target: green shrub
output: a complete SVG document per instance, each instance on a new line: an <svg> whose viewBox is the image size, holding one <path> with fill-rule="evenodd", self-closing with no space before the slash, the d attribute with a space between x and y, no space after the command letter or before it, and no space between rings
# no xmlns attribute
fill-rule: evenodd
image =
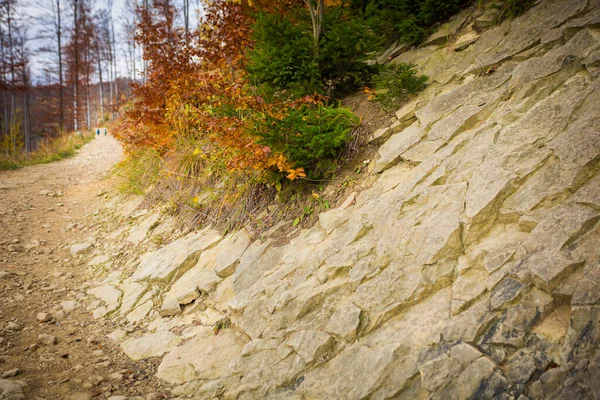
<svg viewBox="0 0 600 400"><path fill-rule="evenodd" d="M522 14L529 9L535 4L535 0L504 0L502 1L496 1L491 3L491 7L497 10L497 14L495 18L497 23L499 23L507 19L515 18Z"/></svg>
<svg viewBox="0 0 600 400"><path fill-rule="evenodd" d="M351 7L355 10L364 14L371 22L375 29L383 35L389 44L397 40L410 44L419 44L426 38L434 25L445 21L462 9L473 3L468 0L351 0Z"/></svg>
<svg viewBox="0 0 600 400"><path fill-rule="evenodd" d="M320 92L322 87L316 60L314 59L312 38L306 31L306 27L302 24L294 23L289 19L279 15L259 14L254 25L253 38L255 42L254 48L249 54L248 71L253 82L257 84L264 84L266 89L288 90L297 95L302 95L306 93Z"/></svg>
<svg viewBox="0 0 600 400"><path fill-rule="evenodd" d="M371 76L379 70L377 66L367 64L367 60L372 57L371 53L381 48L381 38L377 37L369 25L365 20L359 17L349 15L346 10L339 8L327 8L324 18L323 31L320 43L318 62L319 71L323 84L324 94L336 96L351 93L360 87L370 83Z"/></svg>
<svg viewBox="0 0 600 400"><path fill-rule="evenodd" d="M368 53L378 49L381 41L373 32L370 26L361 19L350 16L344 8L330 7L325 10L321 39L318 50L314 48L311 25L307 10L303 8L295 10L286 16L267 14L258 15L254 27L253 36L255 44L249 55L247 70L253 82L262 85L267 93L286 91L297 97L316 93L337 96L354 91L360 86L368 83L371 75L376 71L376 67L367 64Z"/></svg>
<svg viewBox="0 0 600 400"><path fill-rule="evenodd" d="M297 167L303 167L312 178L322 175L323 170L331 165L330 161L336 158L350 136L352 129L358 125L360 119L348 109L322 106L311 107L305 106L296 109L290 109L288 115L280 119L268 116L256 123L254 134L259 136L260 143L270 147L274 151L282 152Z"/></svg>
<svg viewBox="0 0 600 400"><path fill-rule="evenodd" d="M411 95L419 92L425 88L428 77L424 75L418 75L414 64L409 64L401 63L399 64L390 64L385 67L380 72L373 80L376 91L376 98L382 105L386 109L391 109L399 103Z"/></svg>

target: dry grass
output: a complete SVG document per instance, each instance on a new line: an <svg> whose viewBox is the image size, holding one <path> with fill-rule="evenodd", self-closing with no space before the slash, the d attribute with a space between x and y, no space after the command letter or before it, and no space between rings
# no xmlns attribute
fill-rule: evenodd
<svg viewBox="0 0 600 400"><path fill-rule="evenodd" d="M161 156L152 150L144 150L145 154L136 154L119 165L115 173L121 177L119 186L121 190L128 193L143 194L145 198L144 207L151 207L155 205L167 205L168 212L176 217L182 226L191 228L210 225L224 233L243 227L255 238L282 221L286 222L277 233L281 237L288 237L291 231L312 226L318 219L318 214L341 203L352 192L367 184L367 162L376 152L378 147L368 144L368 137L373 131L389 122L391 115L383 111L378 104L367 100L362 92L346 98L344 105L351 108L361 119L361 124L353 133L345 148L336 161L332 176L321 180L298 179L292 182L284 181L279 191L272 184L264 183L259 177L238 172L227 171L226 166L212 160L207 160L193 150L211 145L195 142L190 139L180 139L177 148Z"/></svg>
<svg viewBox="0 0 600 400"><path fill-rule="evenodd" d="M0 155L0 170L9 170L21 168L25 166L31 165L48 163L61 160L73 156L77 150L94 138L93 132L87 132L80 134L71 133L62 135L49 141L48 144L42 143L37 150L26 155L24 153L18 157L13 157L4 155Z"/></svg>

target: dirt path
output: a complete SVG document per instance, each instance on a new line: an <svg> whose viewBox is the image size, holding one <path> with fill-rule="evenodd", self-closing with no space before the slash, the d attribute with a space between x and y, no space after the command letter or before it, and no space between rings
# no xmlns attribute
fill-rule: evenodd
<svg viewBox="0 0 600 400"><path fill-rule="evenodd" d="M95 223L91 217L104 203L103 193L110 189L110 183L104 178L107 171L122 158L122 149L113 137L101 135L87 145L73 158L50 164L28 167L20 170L0 173L0 373L6 379L25 381L30 389L25 399L70 399L106 398L117 395L131 396L151 394L149 398L160 398L151 372L142 364L132 364L105 335L114 329L110 322L94 320L86 310L85 285L87 266L83 259L70 253L70 245L90 238L94 233ZM3 397L3 386L0 385L0 399L20 397ZM0 380L5 386L13 383Z"/></svg>

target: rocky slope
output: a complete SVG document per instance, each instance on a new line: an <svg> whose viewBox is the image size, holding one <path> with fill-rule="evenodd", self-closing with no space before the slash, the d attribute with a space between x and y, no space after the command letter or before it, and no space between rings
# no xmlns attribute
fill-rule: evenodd
<svg viewBox="0 0 600 400"><path fill-rule="evenodd" d="M600 93L600 3L596 0L545 0L515 20L481 31L490 20L471 10L462 13L418 49L400 54L393 62L414 62L433 82L423 93L400 109L391 125L373 133L373 140L382 143L377 159L371 164L376 183L353 195L340 207L319 215L319 223L281 242L276 227L253 242L244 230L224 237L209 228L176 237L171 222L157 211L139 210L137 200L122 206L120 220L130 224L111 231L119 222L107 222L99 241L111 246L88 255L94 279L86 293L96 300L87 308L95 316L123 326L110 335L132 360L159 358L157 377L173 386L172 395L197 398L374 399L399 398L463 399L468 398L600 398ZM117 199L97 217L107 220L117 205ZM72 248L73 253L86 252L86 245Z"/></svg>

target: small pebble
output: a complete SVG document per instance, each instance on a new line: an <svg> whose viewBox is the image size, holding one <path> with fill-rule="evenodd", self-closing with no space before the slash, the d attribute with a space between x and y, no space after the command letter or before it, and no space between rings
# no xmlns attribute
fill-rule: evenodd
<svg viewBox="0 0 600 400"><path fill-rule="evenodd" d="M58 343L57 337L52 335L46 334L40 334L38 337L38 339L41 344L48 345L54 345Z"/></svg>
<svg viewBox="0 0 600 400"><path fill-rule="evenodd" d="M39 322L47 322L52 320L52 315L49 313L43 312L39 312L36 317Z"/></svg>
<svg viewBox="0 0 600 400"><path fill-rule="evenodd" d="M116 372L108 375L107 378L109 380L118 382L123 380L123 375L120 373Z"/></svg>
<svg viewBox="0 0 600 400"><path fill-rule="evenodd" d="M7 325L6 328L7 330L14 331L18 331L22 329L22 327L18 324L14 322L10 321Z"/></svg>
<svg viewBox="0 0 600 400"><path fill-rule="evenodd" d="M9 370L8 370L2 373L1 378L4 378L2 379L13 377L19 374L20 372L21 371L17 368Z"/></svg>

